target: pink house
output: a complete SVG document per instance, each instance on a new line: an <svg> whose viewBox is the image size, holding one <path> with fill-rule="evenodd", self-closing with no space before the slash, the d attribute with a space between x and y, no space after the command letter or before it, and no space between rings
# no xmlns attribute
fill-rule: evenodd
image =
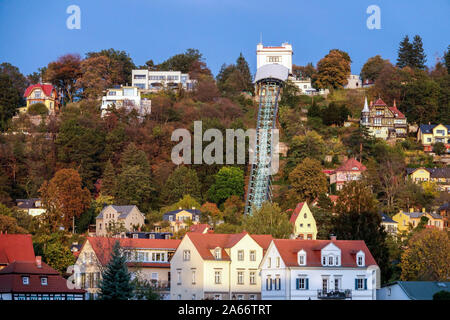
<svg viewBox="0 0 450 320"><path fill-rule="evenodd" d="M343 188L344 184L350 181L355 180L359 180L362 174L367 168L361 163L354 158L350 158L343 163L340 167L335 170L333 174L330 175L330 184L336 183L336 190L340 190Z"/></svg>

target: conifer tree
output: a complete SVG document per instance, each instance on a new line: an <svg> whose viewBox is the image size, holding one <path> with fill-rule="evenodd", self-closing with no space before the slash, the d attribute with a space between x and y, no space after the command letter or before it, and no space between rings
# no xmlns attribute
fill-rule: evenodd
<svg viewBox="0 0 450 320"><path fill-rule="evenodd" d="M100 292L100 300L130 300L133 296L134 287L131 281L131 275L128 270L126 264L126 260L121 251L120 244L118 240L117 240L114 245L110 260L102 274L102 279L99 284Z"/></svg>
<svg viewBox="0 0 450 320"><path fill-rule="evenodd" d="M424 53L423 44L421 37L417 34L414 38L412 46L412 54L413 52L412 59L412 66L419 69L425 69L426 58L426 54Z"/></svg>
<svg viewBox="0 0 450 320"><path fill-rule="evenodd" d="M237 60L236 63L237 68L240 72L245 82L246 86L245 90L252 92L253 90L252 78L248 64L242 53L240 53L240 55Z"/></svg>
<svg viewBox="0 0 450 320"><path fill-rule="evenodd" d="M114 168L110 160L108 160L105 166L105 168L102 179L101 190L102 194L105 195L114 197L116 193L116 177Z"/></svg>
<svg viewBox="0 0 450 320"><path fill-rule="evenodd" d="M398 52L397 67L402 68L406 67L407 66L411 66L412 59L413 53L413 46L410 42L407 34L401 42L400 41L400 46Z"/></svg>

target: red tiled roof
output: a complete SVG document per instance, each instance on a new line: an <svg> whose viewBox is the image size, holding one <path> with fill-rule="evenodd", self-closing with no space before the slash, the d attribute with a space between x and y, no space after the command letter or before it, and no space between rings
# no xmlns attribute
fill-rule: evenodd
<svg viewBox="0 0 450 320"><path fill-rule="evenodd" d="M91 245L97 257L102 264L106 265L110 259L113 247L116 241L119 240L120 246L126 248L144 248L148 249L152 248L165 249L171 249L176 250L181 241L182 240L166 239L145 239L123 238L92 237L88 237L85 244L82 246L84 247L88 240ZM80 251L84 250L82 248Z"/></svg>
<svg viewBox="0 0 450 320"><path fill-rule="evenodd" d="M361 163L354 158L350 158L341 165L336 171L365 171L366 169L366 167ZM356 167L357 168L356 170L352 169Z"/></svg>
<svg viewBox="0 0 450 320"><path fill-rule="evenodd" d="M190 228L190 232L204 233L205 229L209 230L211 228L209 224L195 224L197 225L192 225Z"/></svg>
<svg viewBox="0 0 450 320"><path fill-rule="evenodd" d="M301 203L298 203L292 215L291 216L290 221L291 223L295 223L300 212L301 211L304 204L304 202L299 202Z"/></svg>
<svg viewBox="0 0 450 320"><path fill-rule="evenodd" d="M46 264L42 262L42 268L38 268L34 262L15 261L0 271L0 292L47 293L85 293L85 290L77 289L69 289L67 286L67 280L60 276L58 272L53 269ZM29 277L29 285L24 285L22 279L25 275ZM41 276L47 276L47 285L41 285Z"/></svg>
<svg viewBox="0 0 450 320"><path fill-rule="evenodd" d="M213 233L204 234L188 232L186 235L192 242L201 256L205 260L216 260L211 252L211 251L218 247L222 249L222 260L230 260L229 256L225 250L234 246L248 233L244 231L237 234L211 234ZM271 240L273 239L271 235L250 235L265 251L270 244Z"/></svg>
<svg viewBox="0 0 450 320"><path fill-rule="evenodd" d="M386 106L386 104L382 99L378 99L378 101L377 99L373 105L376 106Z"/></svg>
<svg viewBox="0 0 450 320"><path fill-rule="evenodd" d="M365 255L365 262L367 266L372 265L377 265L377 264L363 240L309 240L287 239L275 239L274 243L284 262L288 267L293 266L298 266L297 254L300 250L304 250L306 254L307 267L318 267L322 266L321 261L321 250L330 243L332 243L341 249L341 267L357 267L356 260L356 253L362 250Z"/></svg>
<svg viewBox="0 0 450 320"><path fill-rule="evenodd" d="M395 107L389 107L389 110L393 113L396 118L405 118L404 114L401 112Z"/></svg>
<svg viewBox="0 0 450 320"><path fill-rule="evenodd" d="M35 257L31 235L29 234L0 234L0 264L7 264L11 263L15 261L28 261L35 262Z"/></svg>
<svg viewBox="0 0 450 320"><path fill-rule="evenodd" d="M35 84L28 87L25 92L24 97L28 97L32 91L36 88L41 88L46 96L51 96L53 90L55 90L52 84Z"/></svg>

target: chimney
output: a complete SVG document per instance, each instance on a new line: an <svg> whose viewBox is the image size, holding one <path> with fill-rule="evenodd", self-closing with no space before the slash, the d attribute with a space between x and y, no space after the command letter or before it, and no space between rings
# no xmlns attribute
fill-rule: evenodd
<svg viewBox="0 0 450 320"><path fill-rule="evenodd" d="M330 240L332 241L336 241L336 235L332 234L330 236Z"/></svg>
<svg viewBox="0 0 450 320"><path fill-rule="evenodd" d="M36 264L37 268L42 268L42 260L41 256L36 256Z"/></svg>

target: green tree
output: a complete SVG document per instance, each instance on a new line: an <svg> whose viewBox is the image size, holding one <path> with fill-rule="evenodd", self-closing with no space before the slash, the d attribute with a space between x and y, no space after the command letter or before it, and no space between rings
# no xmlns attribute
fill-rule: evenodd
<svg viewBox="0 0 450 320"><path fill-rule="evenodd" d="M444 55L445 64L449 75L450 73L450 44L447 48L447 50Z"/></svg>
<svg viewBox="0 0 450 320"><path fill-rule="evenodd" d="M333 232L334 225L333 222L333 217L332 213L328 210L324 208L316 206L311 208L311 211L313 215L316 222L317 230L317 239L328 240Z"/></svg>
<svg viewBox="0 0 450 320"><path fill-rule="evenodd" d="M198 201L191 196L189 195L184 195L182 199L181 199L177 202L171 205L162 208L161 211L164 212L178 210L179 208L188 209L194 208L199 209L201 205Z"/></svg>
<svg viewBox="0 0 450 320"><path fill-rule="evenodd" d="M135 291L134 295L137 300L160 300L160 296L156 291L153 286L152 283L145 279L141 279L137 277L132 280L132 281Z"/></svg>
<svg viewBox="0 0 450 320"><path fill-rule="evenodd" d="M28 108L27 112L31 115L40 115L44 116L48 114L49 111L45 104L41 103L35 103L31 105Z"/></svg>
<svg viewBox="0 0 450 320"><path fill-rule="evenodd" d="M161 198L164 203L172 203L180 199L185 195L189 194L196 199L201 199L200 183L195 170L189 168L185 166L179 166L173 171L167 180L161 192Z"/></svg>
<svg viewBox="0 0 450 320"><path fill-rule="evenodd" d="M245 216L243 220L243 229L251 234L269 234L276 238L286 239L289 238L293 231L293 227L288 218L287 215L283 214L279 206L275 203L264 202L259 209L254 208L252 215Z"/></svg>
<svg viewBox="0 0 450 320"><path fill-rule="evenodd" d="M415 35L412 45L413 61L412 60L413 67L420 69L425 69L426 58L426 54L424 53L423 44L421 37L419 35Z"/></svg>
<svg viewBox="0 0 450 320"><path fill-rule="evenodd" d="M442 290L438 292L436 292L433 296L433 300L450 300L450 291Z"/></svg>
<svg viewBox="0 0 450 320"><path fill-rule="evenodd" d="M287 174L288 173L306 158L309 158L321 161L324 159L326 151L326 146L324 141L321 135L314 131L309 131L306 135L302 136L294 136L291 141L287 156L287 162L285 170Z"/></svg>
<svg viewBox="0 0 450 320"><path fill-rule="evenodd" d="M407 34L400 43L398 51L397 66L397 67L402 68L406 67L407 66L413 66L413 46L410 42Z"/></svg>
<svg viewBox="0 0 450 320"><path fill-rule="evenodd" d="M18 107L20 107L21 94L17 89L13 87L13 83L10 77L6 74L0 73L0 131L5 131L7 127L8 120L12 118L16 113Z"/></svg>
<svg viewBox="0 0 450 320"><path fill-rule="evenodd" d="M187 73L190 72L194 62L202 60L202 55L199 50L190 48L191 49L187 49L185 53L175 55L158 65L159 70L163 71L167 71L171 70L180 71L183 73Z"/></svg>
<svg viewBox="0 0 450 320"><path fill-rule="evenodd" d="M215 203L219 205L223 203L226 199L233 195L236 195L243 198L244 190L244 173L242 169L238 167L222 167L219 171L215 176L215 182L208 191L208 198Z"/></svg>
<svg viewBox="0 0 450 320"><path fill-rule="evenodd" d="M436 142L433 146L433 152L438 155L442 155L445 154L446 150L444 143L440 142Z"/></svg>
<svg viewBox="0 0 450 320"><path fill-rule="evenodd" d="M243 78L245 85L245 90L251 92L253 92L253 88L252 77L251 75L249 66L241 51L241 53L236 62L236 66Z"/></svg>
<svg viewBox="0 0 450 320"><path fill-rule="evenodd" d="M121 249L118 239L115 243L112 251L110 260L102 274L102 278L99 284L99 300L128 300L133 297L134 287L131 279L131 275L128 270L126 263L126 259Z"/></svg>
<svg viewBox="0 0 450 320"><path fill-rule="evenodd" d="M117 185L116 176L115 170L111 162L111 160L108 160L105 166L105 167L102 178L101 186L101 190L102 194L109 196L114 197L117 189Z"/></svg>
<svg viewBox="0 0 450 320"><path fill-rule="evenodd" d="M293 197L295 198L297 202L306 201L310 202L317 198L321 193L325 193L327 190L327 179L325 175L322 171L322 167L319 161L315 160L316 159L305 158L302 162L295 167L289 175L289 181L292 188Z"/></svg>
<svg viewBox="0 0 450 320"><path fill-rule="evenodd" d="M279 104L281 106L287 106L290 108L296 109L298 106L300 102L300 93L299 89L293 82L289 80L285 82L281 95L281 98Z"/></svg>

